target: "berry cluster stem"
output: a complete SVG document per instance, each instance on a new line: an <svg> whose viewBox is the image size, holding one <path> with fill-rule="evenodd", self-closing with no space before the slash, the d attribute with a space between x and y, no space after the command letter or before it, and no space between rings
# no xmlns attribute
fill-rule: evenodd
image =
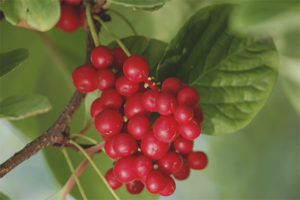
<svg viewBox="0 0 300 200"><path fill-rule="evenodd" d="M100 43L96 30L92 17L91 12L91 6L92 5L88 4L86 6L86 17L89 29L90 29L91 34L94 41L95 46L99 46L100 44Z"/></svg>

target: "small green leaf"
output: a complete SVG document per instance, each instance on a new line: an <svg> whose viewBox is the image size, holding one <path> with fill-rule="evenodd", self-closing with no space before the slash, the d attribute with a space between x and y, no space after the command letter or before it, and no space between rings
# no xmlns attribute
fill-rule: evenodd
<svg viewBox="0 0 300 200"><path fill-rule="evenodd" d="M149 67L150 75L151 76L155 75L155 72L158 64L161 60L163 56L165 50L168 44L164 42L159 40L146 38L141 36L131 36L126 38L122 39L122 41L132 54L140 54L144 56L146 56L145 57L149 63ZM111 48L118 46L116 42L114 42L108 45Z"/></svg>
<svg viewBox="0 0 300 200"><path fill-rule="evenodd" d="M121 5L127 7L139 8L146 9L153 9L159 8L165 4L168 0L108 0L111 2L115 4Z"/></svg>
<svg viewBox="0 0 300 200"><path fill-rule="evenodd" d="M0 53L0 78L4 75L13 70L25 60L28 58L29 54L29 52L25 49L17 49L8 52L2 53Z"/></svg>
<svg viewBox="0 0 300 200"><path fill-rule="evenodd" d="M250 0L245 0L241 5L236 7L231 17L232 28L239 32L244 33L267 34L286 31L286 29L295 27L295 26L299 25L300 11L300 1L298 0Z"/></svg>
<svg viewBox="0 0 300 200"><path fill-rule="evenodd" d="M0 191L0 200L10 200L10 199L7 195Z"/></svg>
<svg viewBox="0 0 300 200"><path fill-rule="evenodd" d="M267 39L259 40L237 37L228 30L228 18L232 9L232 5L220 5L216 6L208 7L200 10L188 20L168 46L166 52L165 56L157 69L157 74L160 80L164 80L167 77L174 76L178 77L184 82L197 89L201 97L200 106L203 110L205 118L203 125L203 133L213 135L231 133L247 125L262 107L266 101L273 87L277 73L273 66L277 61L277 54L273 42Z"/></svg>
<svg viewBox="0 0 300 200"><path fill-rule="evenodd" d="M51 106L47 98L41 95L36 94L34 95L12 96L8 97L1 101L0 102L0 118L6 118L10 120L18 120L22 119L39 114L41 114L47 112L51 109Z"/></svg>
<svg viewBox="0 0 300 200"><path fill-rule="evenodd" d="M42 31L46 31L52 28L56 24L59 19L60 15L60 5L58 0L21 0L23 1L17 0L2 0L0 4L0 8L4 13L5 17L7 21L14 25L37 30Z"/></svg>

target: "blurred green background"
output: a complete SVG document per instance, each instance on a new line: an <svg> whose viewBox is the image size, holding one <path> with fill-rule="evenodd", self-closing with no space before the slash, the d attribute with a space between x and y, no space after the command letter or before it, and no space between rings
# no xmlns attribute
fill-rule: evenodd
<svg viewBox="0 0 300 200"><path fill-rule="evenodd" d="M204 199L300 199L300 85L300 57L294 56L297 43L286 41L284 36L289 33L276 32L273 36L281 54L280 74L274 90L265 106L247 127L234 134L221 136L207 136L202 134L196 142L195 149L207 152L209 159L209 166L203 171L193 171L189 179L182 182L177 182L177 188L175 194L170 197L160 199L189 199L193 200ZM51 125L63 109L74 90L71 80L71 71L84 62L85 42L85 32L81 29L69 35L55 28L47 33L37 33L32 31L14 27L1 19L0 26L0 53L22 47L30 50L30 57L24 64L0 80L0 99L16 94L25 94L38 93L46 95L52 104L53 108L49 113L19 121L12 124L5 120L0 120L0 162L4 161L31 139L39 135ZM48 199L60 190L61 186L70 174L60 150L48 148L44 154L40 153L24 163L0 180L0 191L15 199ZM181 0L172 0L159 10L151 12L115 6L113 8L123 13L135 26L139 34L169 42L186 20L201 7L218 2L219 1ZM98 191L104 194L102 199L108 199L112 198L89 167L88 172L82 178L84 187L94 200ZM107 25L120 37L125 37L132 34L127 25L117 16L111 13L112 21ZM72 123L71 130L75 132L81 129L87 121L85 115L85 104L83 104ZM95 160L103 172L111 167L111 162L103 155L98 155ZM113 39L103 30L99 37L104 44L108 44ZM148 196L138 197L124 196L124 187L119 193L122 199L148 199ZM93 127L87 134L99 140L101 139ZM70 152L74 163L78 163L82 160L76 153ZM51 169L56 171L56 180L52 175ZM300 35L296 34L295 38L300 40ZM49 168L47 162L51 164Z"/></svg>

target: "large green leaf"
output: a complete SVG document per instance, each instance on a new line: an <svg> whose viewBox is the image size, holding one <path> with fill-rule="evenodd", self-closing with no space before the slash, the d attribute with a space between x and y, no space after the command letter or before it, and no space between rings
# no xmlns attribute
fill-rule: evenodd
<svg viewBox="0 0 300 200"><path fill-rule="evenodd" d="M50 102L48 100L45 96L34 94L36 95L16 96L12 96L8 97L1 101L0 102L0 118L5 118L11 120L18 120L22 119L39 114L41 114L49 111L51 108Z"/></svg>
<svg viewBox="0 0 300 200"><path fill-rule="evenodd" d="M111 2L115 4L117 4L128 7L141 8L148 9L161 7L162 5L168 1L169 0L108 0Z"/></svg>
<svg viewBox="0 0 300 200"><path fill-rule="evenodd" d="M0 200L10 200L10 198L6 195L0 191Z"/></svg>
<svg viewBox="0 0 300 200"><path fill-rule="evenodd" d="M15 25L24 27L41 31L46 31L52 28L56 24L59 19L60 15L60 4L58 0L46 0L48 1L40 0L0 0L0 8L4 13L6 20L12 24Z"/></svg>
<svg viewBox="0 0 300 200"><path fill-rule="evenodd" d="M25 49L17 49L8 52L2 53L0 53L0 78L4 75L11 71L16 67L21 64L24 60L26 60L29 55L29 52Z"/></svg>
<svg viewBox="0 0 300 200"><path fill-rule="evenodd" d="M232 27L236 30L243 33L253 33L266 34L280 32L284 32L288 28L294 28L295 26L299 26L300 10L300 0L246 0L237 7L233 13L231 18L232 22Z"/></svg>
<svg viewBox="0 0 300 200"><path fill-rule="evenodd" d="M212 135L230 133L234 132L248 124L255 115L262 107L266 101L273 87L277 72L272 66L276 63L277 54L274 46L271 40L266 39L262 40L257 40L249 38L242 38L234 35L228 29L228 17L232 10L232 5L219 5L202 9L190 18L167 47L166 54L158 68L157 73L160 80L170 76L175 76L197 89L201 96L200 105L204 112L205 118L203 125L203 132Z"/></svg>

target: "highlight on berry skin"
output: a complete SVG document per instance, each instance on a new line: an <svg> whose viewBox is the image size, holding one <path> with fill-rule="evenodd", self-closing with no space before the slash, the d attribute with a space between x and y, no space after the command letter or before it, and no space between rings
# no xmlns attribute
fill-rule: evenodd
<svg viewBox="0 0 300 200"><path fill-rule="evenodd" d="M208 162L207 155L203 152L194 150L194 142L199 136L201 132L201 125L204 119L202 110L198 106L201 97L195 89L182 82L177 77L170 77L163 81L160 89L153 78L149 78L149 67L148 62L144 56L137 54L128 57L119 46L111 50L105 46L98 46L92 51L91 60L92 65L83 65L74 70L72 78L75 87L79 92L88 93L99 89L102 93L91 105L90 110L91 116L94 120L95 128L105 142L104 150L107 156L114 161L114 165L106 172L105 177L112 190L118 190L123 184L129 194L136 195L145 190L152 194L157 194L163 196L170 196L175 192L177 183L173 180L182 181L189 177L191 170L202 170L206 167Z"/></svg>

